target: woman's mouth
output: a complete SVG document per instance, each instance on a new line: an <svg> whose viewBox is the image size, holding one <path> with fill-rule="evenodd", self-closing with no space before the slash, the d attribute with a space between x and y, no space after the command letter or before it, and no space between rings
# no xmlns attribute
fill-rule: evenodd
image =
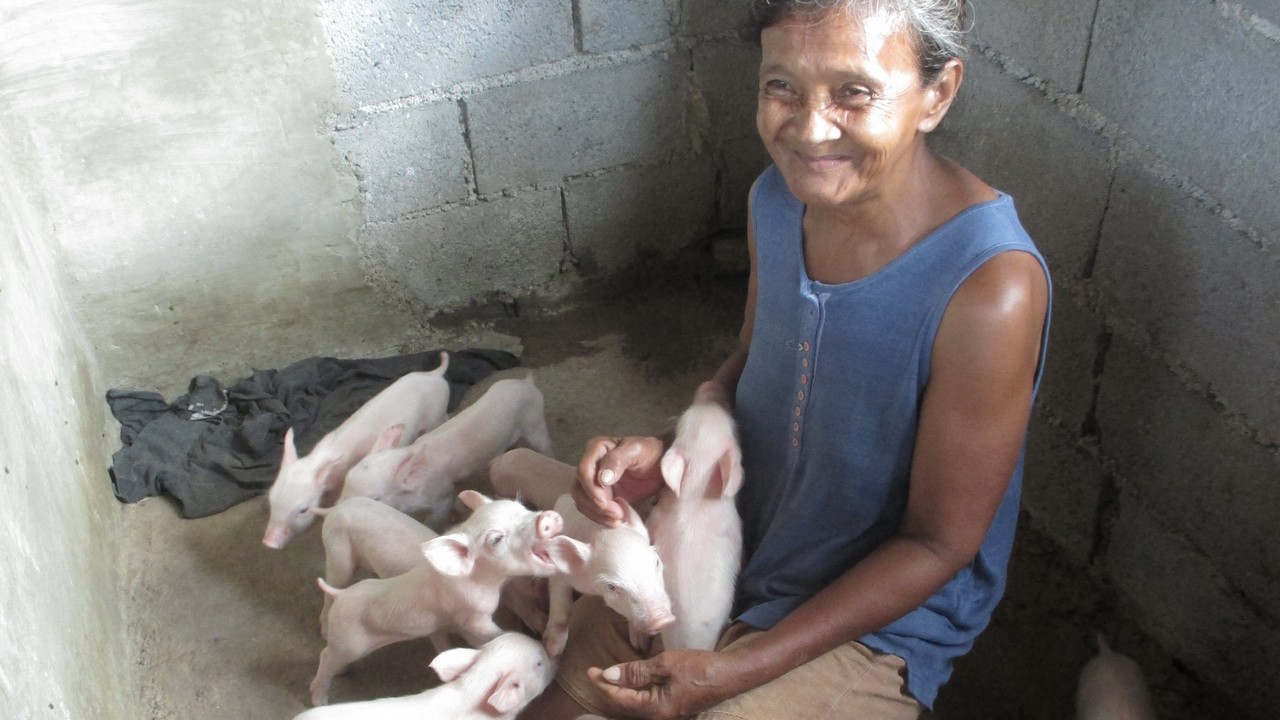
<svg viewBox="0 0 1280 720"><path fill-rule="evenodd" d="M838 155L834 154L813 156L797 153L797 157L810 169L816 171L825 171L844 166L851 162L852 158L846 155Z"/></svg>

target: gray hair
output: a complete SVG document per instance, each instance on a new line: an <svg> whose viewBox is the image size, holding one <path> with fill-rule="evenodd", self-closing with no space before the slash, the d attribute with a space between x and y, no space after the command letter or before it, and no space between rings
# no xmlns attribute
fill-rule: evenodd
<svg viewBox="0 0 1280 720"><path fill-rule="evenodd" d="M762 31L790 17L801 15L822 16L837 10L857 15L886 11L900 20L915 36L922 80L925 85L932 83L950 59L964 59L967 52L965 37L971 26L969 4L967 0L752 0L747 36L758 41Z"/></svg>

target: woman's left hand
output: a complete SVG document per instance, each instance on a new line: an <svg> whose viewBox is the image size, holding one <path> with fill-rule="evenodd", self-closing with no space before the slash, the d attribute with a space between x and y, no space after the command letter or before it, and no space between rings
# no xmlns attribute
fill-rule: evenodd
<svg viewBox="0 0 1280 720"><path fill-rule="evenodd" d="M606 669L590 668L587 675L610 702L607 713L654 720L674 720L691 716L741 692L727 683L731 668L729 657L721 653L701 650L676 650L662 653L649 659L619 664Z"/></svg>

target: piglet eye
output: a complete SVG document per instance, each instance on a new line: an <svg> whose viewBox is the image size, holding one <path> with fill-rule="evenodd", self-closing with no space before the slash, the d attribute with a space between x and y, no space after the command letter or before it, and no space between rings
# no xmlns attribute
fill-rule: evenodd
<svg viewBox="0 0 1280 720"><path fill-rule="evenodd" d="M504 534L496 533L490 537L490 545L494 547L500 545L504 538Z"/></svg>
<svg viewBox="0 0 1280 720"><path fill-rule="evenodd" d="M608 583L607 582L606 587L610 592L617 592L618 588L617 587L614 583Z"/></svg>

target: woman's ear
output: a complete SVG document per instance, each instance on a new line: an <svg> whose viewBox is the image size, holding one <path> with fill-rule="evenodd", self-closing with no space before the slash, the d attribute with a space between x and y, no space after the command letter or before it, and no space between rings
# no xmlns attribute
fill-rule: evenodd
<svg viewBox="0 0 1280 720"><path fill-rule="evenodd" d="M933 82L925 88L924 112L918 126L921 133L930 133L939 125L951 106L962 82L964 73L964 66L961 60L953 58L946 63Z"/></svg>

